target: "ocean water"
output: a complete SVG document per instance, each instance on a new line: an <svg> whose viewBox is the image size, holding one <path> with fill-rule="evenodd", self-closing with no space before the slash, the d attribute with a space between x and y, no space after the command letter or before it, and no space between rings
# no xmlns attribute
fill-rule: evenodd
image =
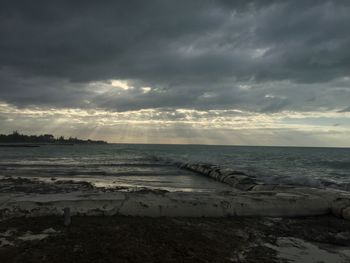
<svg viewBox="0 0 350 263"><path fill-rule="evenodd" d="M130 144L109 144L107 145L87 145L59 146L49 145L36 148L8 148L0 147L0 176L31 177L45 180L53 177L61 179L86 180L91 182L100 187L121 186L133 188L144 187L165 189L171 191L206 191L229 190L228 186L197 174L177 168L173 163L178 162L193 162L208 163L233 168L254 176L265 182L274 183L285 183L318 187L330 187L349 190L350 182L350 148L313 148L291 147L255 147L233 146L181 145L152 145Z"/></svg>

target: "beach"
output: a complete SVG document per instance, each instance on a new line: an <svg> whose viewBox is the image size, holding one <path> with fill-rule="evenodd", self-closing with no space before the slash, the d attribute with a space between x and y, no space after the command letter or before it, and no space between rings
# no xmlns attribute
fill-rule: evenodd
<svg viewBox="0 0 350 263"><path fill-rule="evenodd" d="M271 199L272 192L264 196L260 191L252 197L247 198L247 192L238 191L217 193L169 192L164 190L144 189L133 190L122 188L97 188L88 182L80 181L59 181L43 182L36 180L7 178L0 181L1 190L0 255L0 262L196 262L348 262L350 255L350 221L332 215L323 202L319 206L315 206L315 200L303 199L301 208L295 205L300 201L291 199L291 195L282 195ZM70 208L70 224L65 226L64 213L65 208ZM243 205L242 201L247 205L244 209L232 210L236 204ZM265 213L276 213L269 216Z"/></svg>
<svg viewBox="0 0 350 263"><path fill-rule="evenodd" d="M160 218L136 217L107 217L103 216L87 217L76 216L72 218L72 223L70 227L63 226L61 217L43 217L14 219L0 224L1 240L7 230L7 237L14 245L0 247L0 262L130 262L284 262L288 259L297 262L348 262L350 238L349 222L329 216L291 219L273 218L249 218L245 217L233 218ZM41 236L46 233L46 237Z"/></svg>
<svg viewBox="0 0 350 263"><path fill-rule="evenodd" d="M2 162L3 169L0 178L0 262L120 262L151 262L288 262L348 262L350 258L350 192L340 188L345 185L335 181L327 186L315 187L278 181L272 182L244 170L234 169L224 165L194 162L185 162L179 158L175 160L163 155L146 157L134 153L126 158L121 155L113 156L109 153L101 157L100 153L88 158L79 151L97 148L74 148L55 152L55 157L48 157L48 148L30 150L34 155L14 159L15 151L2 153L8 163ZM104 151L117 148L105 146Z"/></svg>

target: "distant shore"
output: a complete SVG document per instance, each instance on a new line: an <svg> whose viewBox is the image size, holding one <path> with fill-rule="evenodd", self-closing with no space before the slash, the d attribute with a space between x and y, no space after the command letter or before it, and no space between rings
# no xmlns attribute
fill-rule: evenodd
<svg viewBox="0 0 350 263"><path fill-rule="evenodd" d="M82 145L81 143L44 143L0 143L0 147L32 147L49 146L67 146ZM96 143L92 142L90 143L84 143L83 145L87 145L102 144L100 143Z"/></svg>
<svg viewBox="0 0 350 263"><path fill-rule="evenodd" d="M87 139L85 140L74 137L64 138L63 136L55 137L51 134L35 135L28 135L22 134L16 131L11 134L0 134L0 145L6 145L1 147L32 147L31 145L35 145L33 147L37 147L36 145L62 145L85 144L107 144L107 142L102 140L95 140Z"/></svg>
<svg viewBox="0 0 350 263"><path fill-rule="evenodd" d="M40 144L25 144L17 143L19 144L7 143L2 143L4 144L0 144L0 147L40 147Z"/></svg>

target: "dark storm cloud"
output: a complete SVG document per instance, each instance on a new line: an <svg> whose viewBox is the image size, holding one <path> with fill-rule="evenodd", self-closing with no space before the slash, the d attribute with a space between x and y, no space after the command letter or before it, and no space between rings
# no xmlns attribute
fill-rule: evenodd
<svg viewBox="0 0 350 263"><path fill-rule="evenodd" d="M285 109L309 109L345 107L343 100L350 99L348 90L342 94L333 92L331 85L350 74L350 37L347 27L350 23L350 1L224 1L204 0L182 1L159 0L145 1L10 1L0 2L0 99L20 106L41 105L60 107L100 107L117 110L165 107L223 108L228 107L242 107L249 110L273 112ZM90 86L91 82L107 83L111 79L127 79L135 89L121 91L112 88L97 94ZM142 92L142 87L153 87L149 93ZM349 86L348 78L342 85ZM253 88L244 89L245 84Z"/></svg>

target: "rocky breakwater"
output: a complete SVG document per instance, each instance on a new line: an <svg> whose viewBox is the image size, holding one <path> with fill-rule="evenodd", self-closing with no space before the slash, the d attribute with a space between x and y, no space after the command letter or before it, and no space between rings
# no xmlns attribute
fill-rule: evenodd
<svg viewBox="0 0 350 263"><path fill-rule="evenodd" d="M329 206L326 200L318 196L309 196L297 193L292 194L280 193L258 192L224 192L220 193L180 192L170 192L160 193L151 191L149 192L116 192L106 193L98 191L92 192L78 192L67 194L18 194L6 195L0 194L0 221L15 217L26 217L54 215L63 215L66 208L69 208L72 215L116 215L162 217L220 217L253 216L289 217L323 215L329 213Z"/></svg>
<svg viewBox="0 0 350 263"><path fill-rule="evenodd" d="M111 192L107 192L93 186L82 187L86 184L79 184L79 189L69 187L68 191L64 191L66 184L60 184L63 190L57 191L51 188L46 191L27 191L23 184L36 185L31 182L14 180L6 181L10 185L6 185L8 192L4 191L0 194L0 221L15 217L27 217L53 215L63 215L65 211L70 211L71 215L116 215L162 217L223 217L246 216L292 217L313 216L332 214L350 221L350 192L327 188L322 189L292 185L266 184L259 181L256 177L245 174L245 173L207 164L178 164L181 168L190 170L209 177L232 186L232 191L212 192L171 192L148 189L143 191L132 192L124 192L116 190ZM21 188L11 188L11 184L21 184ZM40 183L40 189L45 189ZM55 187L57 183L52 183Z"/></svg>
<svg viewBox="0 0 350 263"><path fill-rule="evenodd" d="M306 187L294 185L272 184L267 184L258 180L255 176L249 175L243 172L227 168L221 168L220 166L203 163L177 163L176 165L183 169L186 169L212 178L223 183L225 183L233 187L235 190L244 192L247 194L255 195L256 198L263 198L266 194L288 197L289 195L291 203L289 207L290 210L295 210L294 216L298 216L301 210L308 209L302 203L298 202L296 196L303 196L304 201L308 200L309 205L313 207L324 205L328 207L325 210L334 215L345 219L350 220L350 192L335 189ZM276 212L280 209L278 205L276 207Z"/></svg>

